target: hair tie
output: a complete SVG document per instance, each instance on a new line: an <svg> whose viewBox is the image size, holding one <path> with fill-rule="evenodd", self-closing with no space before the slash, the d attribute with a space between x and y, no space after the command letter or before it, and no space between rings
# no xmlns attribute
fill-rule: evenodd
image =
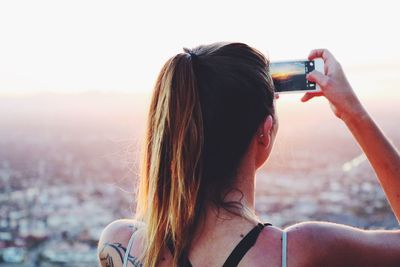
<svg viewBox="0 0 400 267"><path fill-rule="evenodd" d="M196 61L198 59L198 55L191 50L191 49L184 47L183 49L185 53L187 53L190 57L192 62Z"/></svg>
<svg viewBox="0 0 400 267"><path fill-rule="evenodd" d="M193 62L194 61L198 59L198 56L194 53L191 51L189 52L188 52Z"/></svg>

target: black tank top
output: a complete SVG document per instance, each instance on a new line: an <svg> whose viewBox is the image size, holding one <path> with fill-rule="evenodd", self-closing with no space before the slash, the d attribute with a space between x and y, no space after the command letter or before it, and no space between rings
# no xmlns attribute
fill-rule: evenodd
<svg viewBox="0 0 400 267"><path fill-rule="evenodd" d="M230 254L225 262L222 267L233 267L237 266L244 256L251 248L255 244L258 237L262 230L266 226L271 226L271 223L258 223L239 243ZM193 267L189 260L186 253L182 253L181 257L179 258L178 265L180 267ZM172 254L174 251L174 245L170 240L167 245Z"/></svg>

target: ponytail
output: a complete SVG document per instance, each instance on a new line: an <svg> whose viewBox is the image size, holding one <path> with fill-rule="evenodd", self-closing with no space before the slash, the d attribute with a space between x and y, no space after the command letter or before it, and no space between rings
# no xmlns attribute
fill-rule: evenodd
<svg viewBox="0 0 400 267"><path fill-rule="evenodd" d="M196 59L192 53L180 53L166 62L162 69L156 82L148 116L148 121L142 158L141 175L136 214L137 218L146 223L146 235L144 244L143 259L144 266L155 267L162 256L161 252L166 246L169 239L174 243L173 257L174 265L178 264L178 259L190 244L190 235L195 228L197 220L199 206L197 201L202 174L203 123L198 91L193 67Z"/></svg>
<svg viewBox="0 0 400 267"><path fill-rule="evenodd" d="M147 127L142 156L139 192L137 201L136 218L145 223L145 237L142 244L143 250L142 261L146 267L155 267L163 256L161 254L171 241L173 245L173 266L177 266L180 258L188 252L194 233L203 221L206 207L222 208L236 215L254 222L258 220L252 210L242 201L226 201L225 196L233 190L240 191L235 187L237 169L257 130L266 117L274 114L273 100L274 96L274 87L268 71L268 60L257 50L242 43L215 43L208 45L202 45L191 50L185 49L185 53L178 54L166 62L157 78L149 110Z"/></svg>

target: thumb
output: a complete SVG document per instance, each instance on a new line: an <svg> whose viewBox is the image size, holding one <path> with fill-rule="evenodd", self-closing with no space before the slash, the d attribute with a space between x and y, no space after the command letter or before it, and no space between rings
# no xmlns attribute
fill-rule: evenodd
<svg viewBox="0 0 400 267"><path fill-rule="evenodd" d="M314 82L318 84L321 88L324 88L327 84L329 78L320 72L319 72L315 70L311 72L307 75L307 79L311 82Z"/></svg>
<svg viewBox="0 0 400 267"><path fill-rule="evenodd" d="M306 102L311 99L315 97L318 97L323 95L323 93L321 92L307 92L301 99L302 102Z"/></svg>
<svg viewBox="0 0 400 267"><path fill-rule="evenodd" d="M301 99L302 102L306 102L314 97L314 95L310 93L306 93Z"/></svg>

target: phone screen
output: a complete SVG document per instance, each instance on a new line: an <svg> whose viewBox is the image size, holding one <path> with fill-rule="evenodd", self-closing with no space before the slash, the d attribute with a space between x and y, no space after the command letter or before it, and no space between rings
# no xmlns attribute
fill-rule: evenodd
<svg viewBox="0 0 400 267"><path fill-rule="evenodd" d="M271 62L270 67L270 71L274 84L276 92L293 91L309 91L316 90L316 84L307 80L305 75L307 74L315 69L315 61L286 61L284 62Z"/></svg>

